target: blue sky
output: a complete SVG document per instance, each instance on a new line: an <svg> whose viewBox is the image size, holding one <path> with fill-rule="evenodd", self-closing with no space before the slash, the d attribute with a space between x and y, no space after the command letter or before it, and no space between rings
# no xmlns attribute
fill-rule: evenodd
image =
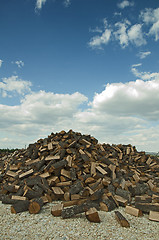
<svg viewBox="0 0 159 240"><path fill-rule="evenodd" d="M11 0L0 0L0 7L0 128L0 148L9 147L23 147L28 144L46 136L53 132L70 129L95 136L101 142L119 144L119 143L135 145L138 150L153 151L159 151L159 109L158 105L159 95L159 2L155 0L129 0Z"/></svg>

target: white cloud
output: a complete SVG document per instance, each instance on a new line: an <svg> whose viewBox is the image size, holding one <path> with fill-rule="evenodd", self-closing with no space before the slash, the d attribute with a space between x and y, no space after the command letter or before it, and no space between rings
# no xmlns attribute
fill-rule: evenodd
<svg viewBox="0 0 159 240"><path fill-rule="evenodd" d="M117 22L115 25L116 28L118 28L117 31L114 31L115 40L119 40L119 42L122 48L123 48L127 47L130 43L135 45L138 46L144 45L146 44L146 40L144 38L142 30L142 26L141 24L137 24L130 26L132 24L127 20L122 21L124 22Z"/></svg>
<svg viewBox="0 0 159 240"><path fill-rule="evenodd" d="M111 36L111 30L107 23L106 19L103 20L104 26L104 30L101 35L97 35L92 38L89 43L89 46L93 48L97 48L101 49L102 47L102 45L106 45L110 40Z"/></svg>
<svg viewBox="0 0 159 240"><path fill-rule="evenodd" d="M4 97L8 96L8 93L10 97L11 95L11 94L15 93L15 92L19 94L23 95L27 92L31 91L30 86L31 88L31 82L22 80L23 79L19 79L18 76L12 76L8 78L2 78L2 81L0 83L0 90L2 94L3 98Z"/></svg>
<svg viewBox="0 0 159 240"><path fill-rule="evenodd" d="M131 23L127 20L123 21L125 22L117 22L115 25L116 28L117 26L118 30L114 32L115 39L118 40L119 40L121 47L124 48L127 46L128 46L129 42L129 38L127 33L127 29L130 24Z"/></svg>
<svg viewBox="0 0 159 240"><path fill-rule="evenodd" d="M131 27L128 31L128 34L129 40L137 46L140 46L146 44L146 41L143 36L142 29L142 25L140 24L136 24L132 26Z"/></svg>
<svg viewBox="0 0 159 240"><path fill-rule="evenodd" d="M24 66L24 62L20 60L18 61L12 62L15 63L18 67L19 68L25 67Z"/></svg>
<svg viewBox="0 0 159 240"><path fill-rule="evenodd" d="M155 37L155 41L159 40L159 8L154 9L150 8L146 8L145 10L141 11L140 17L143 21L145 23L148 25L152 24L151 25L151 26L148 34L153 36Z"/></svg>
<svg viewBox="0 0 159 240"><path fill-rule="evenodd" d="M137 71L139 70L135 67L138 67L142 65L141 62L140 64L136 64L132 65L132 66L131 70L134 75L139 78L143 80L159 80L159 72L152 73L150 72L143 72Z"/></svg>
<svg viewBox="0 0 159 240"><path fill-rule="evenodd" d="M139 56L140 59L143 59L150 55L152 53L149 51L145 51L147 52L139 52L138 56Z"/></svg>
<svg viewBox="0 0 159 240"><path fill-rule="evenodd" d="M46 0L36 0L36 9L40 10L42 7L46 2Z"/></svg>
<svg viewBox="0 0 159 240"><path fill-rule="evenodd" d="M32 92L22 97L22 99L19 105L11 106L0 104L0 130L1 134L0 139L0 145L3 147L24 147L24 146L48 135L52 132L56 132L63 129L67 131L70 129L95 136L100 142L113 143L119 144L120 143L136 145L139 150L158 151L159 141L159 108L158 104L159 100L159 73L147 73L149 76L147 81L143 80L147 72L141 72L137 71L136 76L141 78L133 82L107 84L102 92L96 93L92 102L82 111L80 106L88 100L86 96L77 92L72 94L57 94L50 92L40 91L36 93ZM7 86L1 85L1 89L5 89L11 91L18 88L11 87L9 81L6 81ZM141 63L132 65L134 69L141 66Z"/></svg>
<svg viewBox="0 0 159 240"><path fill-rule="evenodd" d="M117 4L118 7L122 9L124 9L126 7L130 7L134 5L134 2L131 2L127 0L123 0L121 3Z"/></svg>
<svg viewBox="0 0 159 240"><path fill-rule="evenodd" d="M3 60L0 59L0 68L2 66Z"/></svg>

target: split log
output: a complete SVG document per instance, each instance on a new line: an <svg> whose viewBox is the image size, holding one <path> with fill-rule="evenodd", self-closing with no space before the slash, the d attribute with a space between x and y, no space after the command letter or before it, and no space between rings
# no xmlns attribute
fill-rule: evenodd
<svg viewBox="0 0 159 240"><path fill-rule="evenodd" d="M125 212L131 215L138 217L143 215L141 210L134 207L130 206L127 205L125 209Z"/></svg>
<svg viewBox="0 0 159 240"><path fill-rule="evenodd" d="M79 180L75 182L70 188L69 192L70 194L74 194L79 193L83 188L83 184L82 186L81 180L80 182Z"/></svg>
<svg viewBox="0 0 159 240"><path fill-rule="evenodd" d="M159 203L142 203L136 202L135 205L135 207L146 213L150 213L148 212L153 211L159 212Z"/></svg>
<svg viewBox="0 0 159 240"><path fill-rule="evenodd" d="M130 227L130 225L126 218L118 211L115 211L115 216L117 220L120 224L122 227Z"/></svg>
<svg viewBox="0 0 159 240"><path fill-rule="evenodd" d="M149 216L149 220L155 221L159 222L159 212L151 211L150 210Z"/></svg>
<svg viewBox="0 0 159 240"><path fill-rule="evenodd" d="M63 204L58 204L54 206L53 206L51 210L51 213L52 215L58 217L56 216L61 216L61 215L63 208Z"/></svg>
<svg viewBox="0 0 159 240"><path fill-rule="evenodd" d="M117 188L116 193L116 195L118 195L128 200L128 202L131 202L131 195L129 191L119 188Z"/></svg>
<svg viewBox="0 0 159 240"><path fill-rule="evenodd" d="M11 207L11 213L15 213L14 214L22 212L27 211L29 207L29 202L30 204L29 200L24 200L26 201L18 201L13 205Z"/></svg>
<svg viewBox="0 0 159 240"><path fill-rule="evenodd" d="M99 223L102 221L100 219L97 211L96 208L92 207L94 208L91 208L85 213L86 217L90 222Z"/></svg>
<svg viewBox="0 0 159 240"><path fill-rule="evenodd" d="M112 202L108 197L106 200L106 198L100 202L100 210L103 211L109 212L110 211L114 210L116 207L116 205L113 200Z"/></svg>
<svg viewBox="0 0 159 240"><path fill-rule="evenodd" d="M128 204L128 200L123 198L124 197L122 197L118 195L114 195L115 199L116 199L120 206L124 207Z"/></svg>
<svg viewBox="0 0 159 240"><path fill-rule="evenodd" d="M28 209L29 209L29 213L34 214L35 214L39 213L42 208L42 207L44 204L43 199L42 198L38 198L36 199L31 202L30 203Z"/></svg>

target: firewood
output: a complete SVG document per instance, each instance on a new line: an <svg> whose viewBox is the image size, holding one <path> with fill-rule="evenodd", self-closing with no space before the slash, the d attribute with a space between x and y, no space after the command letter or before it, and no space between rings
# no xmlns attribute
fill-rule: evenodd
<svg viewBox="0 0 159 240"><path fill-rule="evenodd" d="M82 184L79 180L75 182L70 188L69 193L71 194L75 194L80 192L83 188L83 185Z"/></svg>
<svg viewBox="0 0 159 240"><path fill-rule="evenodd" d="M27 211L29 207L29 202L30 204L29 200L24 200L26 201L18 201L14 204L11 206L11 213L16 213L14 214L22 212Z"/></svg>
<svg viewBox="0 0 159 240"><path fill-rule="evenodd" d="M152 197L151 197L147 195L142 195L144 196L135 196L135 202L146 203L151 203L152 201Z"/></svg>
<svg viewBox="0 0 159 240"><path fill-rule="evenodd" d="M28 198L29 200L35 198L41 197L42 195L42 194L38 192L31 189L32 188L27 187L23 195L23 196Z"/></svg>
<svg viewBox="0 0 159 240"><path fill-rule="evenodd" d="M125 212L131 215L138 217L143 215L141 210L134 207L130 206L127 205L125 209Z"/></svg>
<svg viewBox="0 0 159 240"><path fill-rule="evenodd" d="M12 198L11 199L15 200L19 200L23 201L27 200L27 198L22 196L20 196L12 195Z"/></svg>
<svg viewBox="0 0 159 240"><path fill-rule="evenodd" d="M129 203L131 200L131 196L130 192L119 188L117 188L116 193L116 195L118 195L128 200Z"/></svg>
<svg viewBox="0 0 159 240"><path fill-rule="evenodd" d="M101 201L100 202L100 210L103 211L109 212L110 211L114 210L116 207L116 203L115 205L114 201L113 201L108 198L106 198Z"/></svg>
<svg viewBox="0 0 159 240"><path fill-rule="evenodd" d="M86 212L85 213L87 219L91 222L99 223L102 221L100 219L97 211L96 208L92 207L94 208L91 208Z"/></svg>
<svg viewBox="0 0 159 240"><path fill-rule="evenodd" d="M135 202L135 207L146 213L150 213L148 212L153 211L159 212L159 203L145 203Z"/></svg>
<svg viewBox="0 0 159 240"><path fill-rule="evenodd" d="M29 176L33 174L34 172L34 170L32 169L29 170L19 175L19 179L21 179Z"/></svg>
<svg viewBox="0 0 159 240"><path fill-rule="evenodd" d="M155 221L159 222L159 212L151 211L149 213L149 220L154 221Z"/></svg>
<svg viewBox="0 0 159 240"><path fill-rule="evenodd" d="M51 213L52 215L58 217L56 216L61 216L62 211L63 207L63 204L58 204L54 206L53 206L51 210Z"/></svg>
<svg viewBox="0 0 159 240"><path fill-rule="evenodd" d="M130 225L126 218L118 211L115 211L115 216L117 220L120 224L122 227L130 227Z"/></svg>
<svg viewBox="0 0 159 240"><path fill-rule="evenodd" d="M91 208L94 207L98 209L99 209L99 204L94 201L88 201L80 205L76 205L72 207L68 208L65 209L65 207L62 211L62 218L70 218L80 213L86 212L87 211Z"/></svg>
<svg viewBox="0 0 159 240"><path fill-rule="evenodd" d="M128 204L128 200L123 198L124 197L122 197L118 195L114 195L115 198L119 204L119 205L124 207Z"/></svg>
<svg viewBox="0 0 159 240"><path fill-rule="evenodd" d="M6 172L6 175L10 176L14 178L17 176L17 173L9 170Z"/></svg>
<svg viewBox="0 0 159 240"><path fill-rule="evenodd" d="M35 214L39 213L43 205L44 205L43 198L38 198L36 199L35 199L31 202L30 203L28 209L29 209L29 213L34 214Z"/></svg>

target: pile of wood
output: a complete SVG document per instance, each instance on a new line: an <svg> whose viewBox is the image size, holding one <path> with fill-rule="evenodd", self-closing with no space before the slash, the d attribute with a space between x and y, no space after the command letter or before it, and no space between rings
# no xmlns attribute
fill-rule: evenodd
<svg viewBox="0 0 159 240"><path fill-rule="evenodd" d="M60 200L62 202L54 206L51 212L54 216L62 216L62 218L69 218L84 212L88 221L100 222L98 210L106 211L111 211L121 206L125 207L126 212L135 216L141 216L142 212L149 213L149 220L159 221L159 161L158 157L145 154L145 152L138 152L134 146L118 144L120 145L99 144L96 138L89 135L83 135L79 133L71 130L67 132L63 131L56 134L52 133L47 138L39 140L33 144L30 144L27 149L18 150L11 154L0 158L0 199L2 203L11 204L11 213L17 213L29 210L30 213L39 213L43 205L49 202ZM129 225L119 211L115 211L116 217L120 224L128 227Z"/></svg>

